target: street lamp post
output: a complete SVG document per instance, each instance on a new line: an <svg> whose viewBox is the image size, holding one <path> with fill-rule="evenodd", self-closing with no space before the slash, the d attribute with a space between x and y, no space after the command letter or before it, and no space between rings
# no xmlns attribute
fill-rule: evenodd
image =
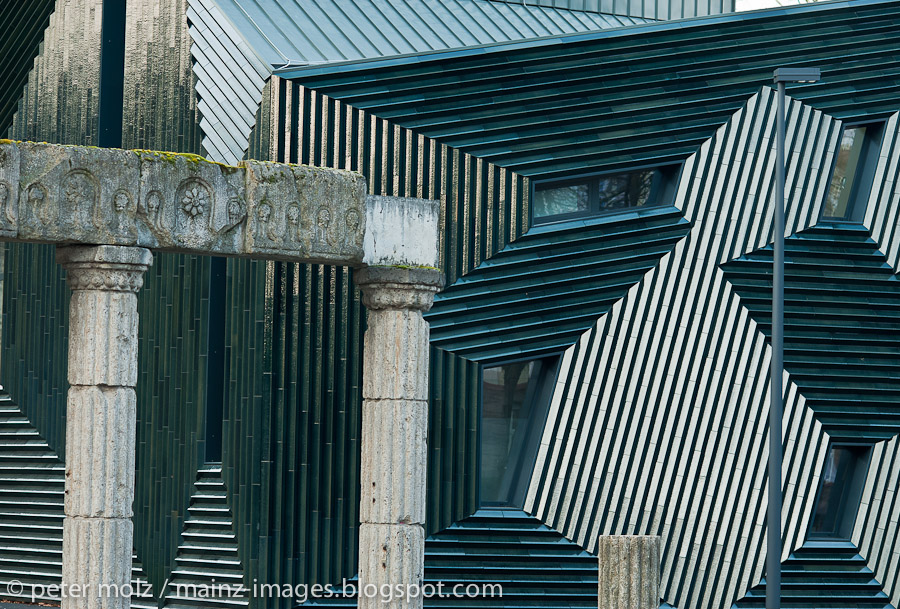
<svg viewBox="0 0 900 609"><path fill-rule="evenodd" d="M782 494L781 473L783 457L782 450L782 430L783 408L782 381L783 376L784 296L785 166L785 83L814 82L820 80L820 70L816 68L779 68L774 71L774 81L778 88L777 113L777 139L776 168L777 178L774 208L773 237L774 249L772 324L772 344L769 437L769 469L766 586L766 609L780 609L782 536L781 531Z"/></svg>

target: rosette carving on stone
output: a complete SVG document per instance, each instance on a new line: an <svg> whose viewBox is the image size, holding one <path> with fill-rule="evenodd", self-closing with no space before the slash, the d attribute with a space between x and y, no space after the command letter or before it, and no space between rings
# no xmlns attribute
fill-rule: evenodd
<svg viewBox="0 0 900 609"><path fill-rule="evenodd" d="M366 220L365 183L362 176L347 171L251 161L233 167L211 162L197 156L148 151L131 151L3 141L0 147L0 237L47 243L136 246L154 249L226 256L255 256L303 262L326 262L355 265L363 263L362 238Z"/></svg>

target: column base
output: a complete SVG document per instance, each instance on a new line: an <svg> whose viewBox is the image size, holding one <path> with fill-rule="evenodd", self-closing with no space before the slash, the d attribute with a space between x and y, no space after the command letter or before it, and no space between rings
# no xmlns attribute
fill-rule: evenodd
<svg viewBox="0 0 900 609"><path fill-rule="evenodd" d="M659 608L660 550L660 538L656 536L600 536L598 548L599 570L598 603L599 609L655 609Z"/></svg>
<svg viewBox="0 0 900 609"><path fill-rule="evenodd" d="M70 517L65 518L63 525L62 609L130 609L131 597L130 581L133 538L133 525L130 519Z"/></svg>
<svg viewBox="0 0 900 609"><path fill-rule="evenodd" d="M424 529L421 525L361 523L359 532L360 544L360 585L358 605L359 609L422 609L421 590L424 578Z"/></svg>

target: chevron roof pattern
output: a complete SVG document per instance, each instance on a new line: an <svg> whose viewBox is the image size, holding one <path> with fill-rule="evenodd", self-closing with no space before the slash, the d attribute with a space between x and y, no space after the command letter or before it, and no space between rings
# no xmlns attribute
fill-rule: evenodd
<svg viewBox="0 0 900 609"><path fill-rule="evenodd" d="M771 242L770 207L774 170L774 100L767 83L774 65L799 58L822 67L829 78L817 85L793 89L788 132L790 150L788 235L811 230L818 222L843 118L887 118L898 110L900 52L893 41L900 32L900 1L864 0L587 34L455 52L315 67L282 73L324 96L530 177L555 177L575 172L686 160L671 225L687 231L658 248L641 272L621 277L620 290L539 319L543 285L537 281L516 288L516 274L542 268L541 256L554 256L553 231L531 230L455 282L433 311L435 345L482 363L537 355L565 345L594 314L600 318L565 351L525 509L589 550L604 533L661 533L665 541L664 600L681 609L730 607L761 584L764 554L766 430L769 352L763 328L722 271L725 264L763 250ZM800 382L786 373L784 560L807 560L806 537L830 437ZM844 562L875 580L865 582L897 602L897 507L892 500L899 457L883 440L876 444L856 527ZM876 188L864 224L888 265L900 254L893 235L898 215L894 116L888 125ZM556 235L561 243L588 237L598 226L578 226ZM522 325L485 321L521 305ZM549 282L567 271L547 266ZM616 272L612 264L592 280Z"/></svg>
<svg viewBox="0 0 900 609"><path fill-rule="evenodd" d="M256 122L264 85L274 69L288 65L325 64L338 61L367 59L564 34L625 26L648 21L642 18L486 0L190 0L188 13L197 81L196 89L201 101L204 147L211 158L231 164L243 159L252 129Z"/></svg>
<svg viewBox="0 0 900 609"><path fill-rule="evenodd" d="M826 605L830 607L846 607L856 609L893 609L886 594L882 591L882 587L854 545L848 541L809 541L793 553L782 565L782 609L796 609ZM735 609L765 609L766 587L764 582L751 590L745 598L736 603Z"/></svg>
<svg viewBox="0 0 900 609"><path fill-rule="evenodd" d="M281 71L282 77L299 79L302 84L466 152L529 177L550 177L680 161L696 151L760 86L771 82L773 68L784 65L820 67L827 77L817 84L791 86L792 95L839 118L887 115L895 111L900 82L900 3L896 0L852 0L650 24L441 53Z"/></svg>
<svg viewBox="0 0 900 609"><path fill-rule="evenodd" d="M719 269L722 263L764 246L771 240L770 205L774 172L774 96L768 87L761 90L686 161L675 204L692 224L691 232L575 345L565 353L525 508L591 550L600 534L661 534L663 539L663 599L680 609L728 607L761 579L764 559L765 473L769 354L764 338ZM795 385L785 377L787 444L785 448L785 558L804 540L828 439ZM787 181L790 198L786 224L789 233L809 227L817 217L828 181L815 167L830 165L840 124L823 113L794 100L789 106L787 135L791 161Z"/></svg>

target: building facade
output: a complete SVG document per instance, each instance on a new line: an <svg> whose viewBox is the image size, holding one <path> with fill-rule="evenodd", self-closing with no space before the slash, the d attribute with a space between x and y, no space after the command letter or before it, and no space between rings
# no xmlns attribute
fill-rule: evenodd
<svg viewBox="0 0 900 609"><path fill-rule="evenodd" d="M366 175L371 193L441 200L441 256L448 285L427 317L432 327L426 580L502 582L508 595L495 606L596 606L596 539L604 534L658 534L663 542L661 602L677 608L761 607L764 563L775 103L770 74L783 64L820 67L822 82L791 87L788 120L784 546L785 607L900 607L898 363L900 168L900 3L892 0L850 0L742 14L726 6L631 6L455 0L305 1L129 0L124 146L196 153L227 164L250 158L350 169ZM348 268L158 254L140 296L141 332L134 564L153 592L134 606L222 606L214 600L179 593L187 583L337 584L356 575L363 309ZM1 376L8 398L2 408L0 590L12 579L45 584L60 578L67 290L50 248L16 243L4 251ZM98 0L35 1L8 13L21 32L7 89L19 91L3 117L13 138L76 144L95 143L97 51L83 40L98 34ZM251 593L229 604L292 608L302 598L255 598ZM352 604L342 597L307 603Z"/></svg>

